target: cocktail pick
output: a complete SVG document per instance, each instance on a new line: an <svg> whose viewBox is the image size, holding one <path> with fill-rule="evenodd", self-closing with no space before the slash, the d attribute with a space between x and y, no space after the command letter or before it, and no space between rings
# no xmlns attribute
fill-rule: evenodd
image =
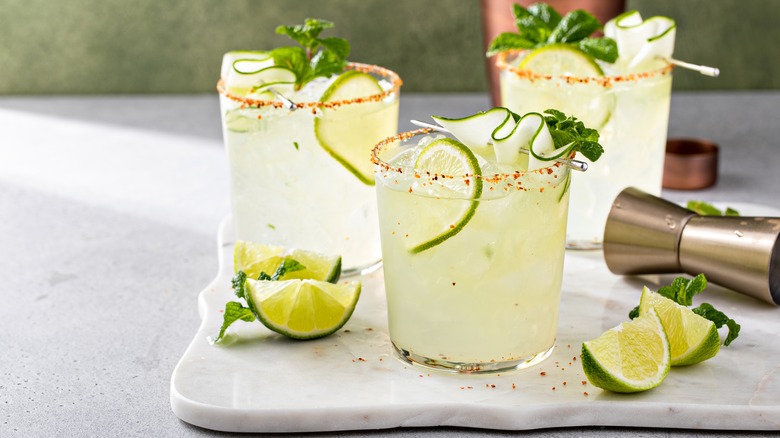
<svg viewBox="0 0 780 438"><path fill-rule="evenodd" d="M559 158L554 160L575 170L584 172L588 170L588 165L586 162L574 159ZM416 120L410 120L411 123L416 126L433 130L439 132L446 133L450 134L450 131L438 125L431 124L423 122ZM530 152L526 149L522 148L518 151L524 154L529 154Z"/></svg>
<svg viewBox="0 0 780 438"><path fill-rule="evenodd" d="M780 218L728 216L702 216L668 201L633 188L627 188L620 193L613 202L605 227L603 247L605 262L612 273L624 275L683 273L694 275L703 273L709 281L772 304L780 306Z"/></svg>
<svg viewBox="0 0 780 438"><path fill-rule="evenodd" d="M278 99L282 102L289 111L294 111L298 108L297 104L286 97L274 89L272 88L268 88L269 91Z"/></svg>
<svg viewBox="0 0 780 438"><path fill-rule="evenodd" d="M719 69L715 67L706 66L694 64L686 62L671 58L662 58L674 65L679 67L688 69L699 72L700 74L712 77L719 77Z"/></svg>

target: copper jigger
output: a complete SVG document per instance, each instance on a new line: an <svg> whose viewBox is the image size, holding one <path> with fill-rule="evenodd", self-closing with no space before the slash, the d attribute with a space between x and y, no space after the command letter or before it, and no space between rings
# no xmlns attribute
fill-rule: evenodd
<svg viewBox="0 0 780 438"><path fill-rule="evenodd" d="M709 281L774 305L780 305L780 218L732 216L701 216L675 204L633 188L627 188L618 195L613 203L605 227L603 248L606 264L612 273L624 275L686 273L690 275L704 274Z"/></svg>

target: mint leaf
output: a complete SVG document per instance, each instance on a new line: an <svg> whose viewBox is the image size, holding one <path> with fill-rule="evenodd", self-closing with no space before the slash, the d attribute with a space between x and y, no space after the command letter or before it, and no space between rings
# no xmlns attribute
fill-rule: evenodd
<svg viewBox="0 0 780 438"><path fill-rule="evenodd" d="M228 327L236 321L241 320L248 322L251 322L255 320L255 316L249 308L245 307L239 302L233 301L226 303L225 310L223 317L223 323L218 335L215 340L215 343L219 343L223 338Z"/></svg>
<svg viewBox="0 0 780 438"><path fill-rule="evenodd" d="M567 156L573 151L579 152L589 160L593 162L597 161L603 153L604 149L598 142L599 138L599 134L597 130L585 127L585 125L574 116L567 116L559 110L551 109L544 110L545 120L552 137L556 149L568 147L563 154L558 154Z"/></svg>
<svg viewBox="0 0 780 438"><path fill-rule="evenodd" d="M535 43L532 41L518 34L505 32L499 35L491 42L487 52L487 56L492 56L503 51L521 49L530 49L535 47Z"/></svg>
<svg viewBox="0 0 780 438"><path fill-rule="evenodd" d="M696 308L692 309L693 312L713 322L717 328L721 328L725 324L728 328L728 333L724 343L725 346L729 346L731 342L738 337L741 326L735 321L716 309L710 303L703 303Z"/></svg>
<svg viewBox="0 0 780 438"><path fill-rule="evenodd" d="M296 260L289 257L285 257L280 265L272 276L268 278L272 281L278 281L282 276L289 272L293 272L305 269L305 266Z"/></svg>
<svg viewBox="0 0 780 438"><path fill-rule="evenodd" d="M704 201L692 200L687 202L686 208L693 211L699 215L708 216L739 216L739 212L731 207L727 207L725 211L722 211L713 205Z"/></svg>
<svg viewBox="0 0 780 438"><path fill-rule="evenodd" d="M640 308L639 306L635 306L629 313L629 318L633 320L634 319L639 316L640 312Z"/></svg>
<svg viewBox="0 0 780 438"><path fill-rule="evenodd" d="M524 49L535 49L551 44L567 44L580 50L592 58L611 63L615 62L618 56L617 42L607 37L592 38L589 36L602 27L600 22L591 14L581 9L570 12L563 17L552 7L543 3L536 3L526 9L517 3L512 6L518 33L502 33L490 43L486 56L492 56L502 51Z"/></svg>
<svg viewBox="0 0 780 438"><path fill-rule="evenodd" d="M572 11L564 16L553 31L550 37L551 42L576 42L589 36L597 30L601 28L600 22L592 15L584 10L581 9Z"/></svg>
<svg viewBox="0 0 780 438"><path fill-rule="evenodd" d="M585 53L592 57L609 63L613 63L617 60L618 54L618 49L617 44L612 38L586 38L578 41L578 48Z"/></svg>
<svg viewBox="0 0 780 438"><path fill-rule="evenodd" d="M239 298L245 298L246 296L245 282L247 277L244 271L239 271L234 276L231 281L232 288L235 295Z"/></svg>
<svg viewBox="0 0 780 438"><path fill-rule="evenodd" d="M704 201L695 201L691 200L686 204L687 209L691 210L700 215L705 215L722 216L722 211L711 204Z"/></svg>
<svg viewBox="0 0 780 438"><path fill-rule="evenodd" d="M518 29L522 29L520 32L525 38L533 42L535 46L546 41L550 37L552 30L539 18L529 14L521 18L516 19L515 23Z"/></svg>
<svg viewBox="0 0 780 438"><path fill-rule="evenodd" d="M286 35L298 43L301 47L279 47L270 51L276 65L288 68L296 75L295 89L297 90L316 77L327 77L342 71L347 63L346 59L350 52L350 45L345 39L333 37L323 38L318 37L323 30L334 27L333 23L329 21L310 18L306 18L304 25L284 26L279 26L275 29L277 34Z"/></svg>
<svg viewBox="0 0 780 438"><path fill-rule="evenodd" d="M690 280L683 277L678 277L673 280L671 285L659 288L657 292L663 296L672 300L679 304L686 306L690 306L692 303L692 297L701 292L706 288L707 284L706 277L702 274L700 274Z"/></svg>
<svg viewBox="0 0 780 438"><path fill-rule="evenodd" d="M554 29L558 25L561 20L561 15L551 6L545 3L536 3L531 5L527 8L527 12L543 21L549 29Z"/></svg>
<svg viewBox="0 0 780 438"><path fill-rule="evenodd" d="M304 47L311 47L316 45L318 40L318 35L325 29L334 27L335 23L325 20L307 18L303 25L286 26L282 25L276 28L276 34L286 35L293 39L300 45Z"/></svg>

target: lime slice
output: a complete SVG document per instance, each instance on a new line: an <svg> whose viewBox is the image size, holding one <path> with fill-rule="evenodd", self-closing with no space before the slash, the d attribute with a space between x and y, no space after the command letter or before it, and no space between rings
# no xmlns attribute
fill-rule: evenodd
<svg viewBox="0 0 780 438"><path fill-rule="evenodd" d="M301 263L305 268L301 270L289 272L283 275L279 280L298 279L309 279L336 283L341 276L341 257L325 255L315 252L298 249L287 250L280 246L265 245L246 241L237 241L234 250L234 272L244 271L248 278L256 280L262 271L269 275L273 275L286 256Z"/></svg>
<svg viewBox="0 0 780 438"><path fill-rule="evenodd" d="M654 292L645 287L642 292L640 303L640 315L649 313L652 308L656 311L665 329L669 340L671 351L671 366L677 366L690 365L701 362L715 356L720 348L720 338L714 323L693 312L692 310Z"/></svg>
<svg viewBox="0 0 780 438"><path fill-rule="evenodd" d="M557 88L561 84L553 84L556 88L555 92L543 93L539 95L538 111L543 111L549 108L555 108L567 114L572 114L581 120L586 126L598 129L604 126L610 117L614 104L614 97L604 92L604 86L598 83L566 84L567 89L576 87L576 92L560 92ZM532 51L519 63L518 68L556 77L567 76L582 78L596 78L604 76L604 72L594 59L580 50L569 45L561 44L552 44Z"/></svg>
<svg viewBox="0 0 780 438"><path fill-rule="evenodd" d="M415 171L439 175L445 175L452 178L438 178L435 186L441 189L440 197L444 199L436 209L421 209L416 231L410 234L407 243L411 253L416 254L438 245L459 233L474 215L478 204L476 200L481 196L483 183L481 178L473 177L482 173L476 157L467 146L455 139L443 138L434 141L422 149L415 163Z"/></svg>
<svg viewBox="0 0 780 438"><path fill-rule="evenodd" d="M373 165L370 160L370 152L374 145L387 136L395 132L397 128L397 121L384 116L381 112L377 114L386 104L382 102L367 102L323 108L321 116L316 118L314 126L315 135L322 147L335 159L366 185L374 185L374 176ZM321 101L325 103L376 95L384 91L377 80L369 74L352 70L340 75L323 94Z"/></svg>
<svg viewBox="0 0 780 438"><path fill-rule="evenodd" d="M260 281L247 279L246 283L248 292L246 296L248 305L257 318L269 329L294 339L314 339L334 333L346 323L353 313L361 292L361 283L355 282L336 284L313 280Z"/></svg>
<svg viewBox="0 0 780 438"><path fill-rule="evenodd" d="M664 328L655 311L651 309L648 313L640 316L631 321L623 323L607 331L597 338L583 343L582 350L582 365L586 376L593 385L614 392L636 392L651 389L659 385L666 376L670 368L670 347Z"/></svg>

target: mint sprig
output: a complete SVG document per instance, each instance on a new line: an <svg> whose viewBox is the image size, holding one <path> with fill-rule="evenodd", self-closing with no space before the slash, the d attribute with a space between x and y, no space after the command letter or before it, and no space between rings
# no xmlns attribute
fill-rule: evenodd
<svg viewBox="0 0 780 438"><path fill-rule="evenodd" d="M704 274L699 274L690 280L683 277L676 277L669 286L664 286L658 289L657 293L665 297L674 301L678 304L688 307L692 305L692 297L697 294L705 290L707 286L707 281ZM691 311L713 322L718 329L725 325L728 327L728 333L723 345L728 346L733 340L737 338L741 327L738 323L708 303L703 303ZM630 311L629 317L633 319L639 316L639 305Z"/></svg>
<svg viewBox="0 0 780 438"><path fill-rule="evenodd" d="M347 63L346 59L350 52L350 46L347 40L335 37L320 38L320 34L323 30L334 27L334 23L326 20L307 18L303 25L279 26L275 29L277 34L286 35L299 44L299 46L287 46L274 49L270 52L276 66L281 66L290 69L296 76L295 89L299 90L307 83L317 77L327 77L342 71Z"/></svg>
<svg viewBox="0 0 780 438"><path fill-rule="evenodd" d="M739 216L739 212L733 208L729 207L722 211L713 205L704 201L691 200L687 202L686 208L693 211L699 215L708 216Z"/></svg>
<svg viewBox="0 0 780 438"><path fill-rule="evenodd" d="M617 44L613 39L606 37L594 38L590 36L602 27L600 22L593 15L581 9L569 12L563 17L552 7L543 3L537 3L525 8L517 4L513 4L513 13L518 33L505 32L497 36L491 43L487 52L487 56L492 56L503 51L521 49L534 49L552 44L567 44L577 48L591 57L610 63L614 63L618 56Z"/></svg>
<svg viewBox="0 0 780 438"><path fill-rule="evenodd" d="M226 304L223 316L223 322L219 332L214 342L218 343L222 341L229 326L239 320L248 322L252 322L256 319L254 314L249 307L245 306L240 302L235 301L231 301ZM281 277L287 273L305 269L305 266L296 260L288 256L284 258L281 264L275 271L273 275L269 275L265 272L261 272L258 277L258 280L265 281L278 281ZM239 298L247 301L247 293L246 284L247 276L244 271L238 271L231 280L231 284L234 294Z"/></svg>
<svg viewBox="0 0 780 438"><path fill-rule="evenodd" d="M597 161L604 152L603 146L598 143L600 135L596 129L588 128L574 116L568 116L559 110L551 109L544 110L544 118L553 140L556 149L567 147L565 155L569 155L573 151L579 152L589 160L593 162Z"/></svg>

